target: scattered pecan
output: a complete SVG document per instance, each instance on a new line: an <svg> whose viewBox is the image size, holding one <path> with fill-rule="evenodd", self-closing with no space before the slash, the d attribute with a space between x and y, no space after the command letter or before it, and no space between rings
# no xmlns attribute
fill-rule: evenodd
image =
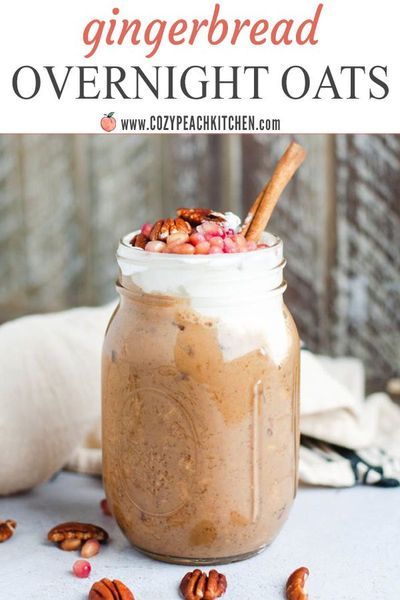
<svg viewBox="0 0 400 600"><path fill-rule="evenodd" d="M150 241L165 240L169 235L180 232L183 233L191 233L192 229L191 225L188 222L181 218L172 219L168 218L157 221L154 225L150 233Z"/></svg>
<svg viewBox="0 0 400 600"><path fill-rule="evenodd" d="M96 525L76 522L67 522L58 525L50 530L48 534L48 540L55 543L62 543L66 540L76 540L85 541L90 539L94 539L104 543L108 541L108 533L102 528Z"/></svg>
<svg viewBox="0 0 400 600"><path fill-rule="evenodd" d="M221 222L225 221L225 216L221 213L215 212L210 209L202 208L180 208L176 211L178 216L188 222L193 226L199 225L205 221L214 221Z"/></svg>
<svg viewBox="0 0 400 600"><path fill-rule="evenodd" d="M225 592L227 588L227 582L226 577L215 570L210 570L209 575L197 569L192 572L188 572L181 581L180 590L185 600L213 600L222 596Z"/></svg>
<svg viewBox="0 0 400 600"><path fill-rule="evenodd" d="M132 239L130 243L132 246L139 247L143 249L144 249L148 241L148 240L144 234L140 233L139 233Z"/></svg>
<svg viewBox="0 0 400 600"><path fill-rule="evenodd" d="M89 593L88 600L135 600L133 593L119 580L114 580L112 581L104 577L102 580L94 583Z"/></svg>
<svg viewBox="0 0 400 600"><path fill-rule="evenodd" d="M305 567L300 567L291 574L287 581L286 586L286 592L287 600L308 600L308 595L304 589L306 579L309 575L309 570Z"/></svg>
<svg viewBox="0 0 400 600"><path fill-rule="evenodd" d="M77 538L67 538L60 543L60 547L62 550L70 552L75 551L80 549L83 541Z"/></svg>
<svg viewBox="0 0 400 600"><path fill-rule="evenodd" d="M7 541L7 540L13 536L14 532L15 529L17 525L16 521L9 519L5 521L0 521L0 543Z"/></svg>

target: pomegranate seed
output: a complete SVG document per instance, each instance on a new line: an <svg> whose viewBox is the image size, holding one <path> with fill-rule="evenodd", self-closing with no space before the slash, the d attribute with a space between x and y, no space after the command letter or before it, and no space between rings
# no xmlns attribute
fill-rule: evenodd
<svg viewBox="0 0 400 600"><path fill-rule="evenodd" d="M207 234L213 236L217 235L223 237L225 234L223 227L217 223L209 222L205 222L201 225L197 227L197 231L202 234L205 235Z"/></svg>
<svg viewBox="0 0 400 600"><path fill-rule="evenodd" d="M222 230L220 234L210 233L205 233L204 235L206 240L209 241L216 237L220 239L224 239L226 236L224 231Z"/></svg>
<svg viewBox="0 0 400 600"><path fill-rule="evenodd" d="M163 252L164 249L166 245L163 241L157 241L159 240L155 241L150 241L146 244L145 249L146 251L150 252L154 252L158 253Z"/></svg>
<svg viewBox="0 0 400 600"><path fill-rule="evenodd" d="M90 574L91 570L91 566L89 562L86 560L77 560L73 565L72 569L75 576L79 578L87 578Z"/></svg>
<svg viewBox="0 0 400 600"><path fill-rule="evenodd" d="M246 242L247 246L247 251L252 251L257 249L257 245L255 241L248 241Z"/></svg>
<svg viewBox="0 0 400 600"><path fill-rule="evenodd" d="M235 233L235 231L231 228L230 228L226 230L226 235L229 236L233 236Z"/></svg>
<svg viewBox="0 0 400 600"><path fill-rule="evenodd" d="M209 252L209 254L223 254L223 250L219 247L217 246L211 246Z"/></svg>
<svg viewBox="0 0 400 600"><path fill-rule="evenodd" d="M84 558L90 558L96 555L100 552L100 544L97 540L93 539L91 539L86 541L82 547L81 552L81 556Z"/></svg>
<svg viewBox="0 0 400 600"><path fill-rule="evenodd" d="M168 236L166 241L168 245L171 244L178 244L185 243L189 240L189 236L187 233L183 232L177 232Z"/></svg>
<svg viewBox="0 0 400 600"><path fill-rule="evenodd" d="M237 244L230 238L229 237L224 240L224 245L223 249L225 253L234 253L239 252L239 248Z"/></svg>
<svg viewBox="0 0 400 600"><path fill-rule="evenodd" d="M205 231L204 230L203 225L198 225L196 228L196 232L199 233L199 234L204 236Z"/></svg>
<svg viewBox="0 0 400 600"><path fill-rule="evenodd" d="M106 516L112 516L111 510L110 509L106 498L105 498L100 501L100 505L101 509Z"/></svg>
<svg viewBox="0 0 400 600"><path fill-rule="evenodd" d="M209 240L210 246L217 246L222 249L223 249L224 245L224 241L221 237L217 236L214 236Z"/></svg>
<svg viewBox="0 0 400 600"><path fill-rule="evenodd" d="M203 235L200 233L196 232L196 233L191 234L189 238L189 241L192 245L197 246L198 244L203 242L206 241L204 235Z"/></svg>
<svg viewBox="0 0 400 600"><path fill-rule="evenodd" d="M247 242L246 238L242 235L241 234L237 234L233 236L232 237L232 238L237 245L239 249L239 251L244 252L248 251L247 250Z"/></svg>
<svg viewBox="0 0 400 600"><path fill-rule="evenodd" d="M195 246L195 254L208 254L210 249L210 243L206 241L202 242L201 242Z"/></svg>
<svg viewBox="0 0 400 600"><path fill-rule="evenodd" d="M191 255L195 253L195 249L194 246L188 243L184 243L182 244L170 245L170 253Z"/></svg>
<svg viewBox="0 0 400 600"><path fill-rule="evenodd" d="M153 224L151 223L146 223L142 225L141 229L141 233L148 238L149 238L151 230L152 230L153 226Z"/></svg>
<svg viewBox="0 0 400 600"><path fill-rule="evenodd" d="M258 249L268 248L269 246L267 244L263 243L259 244L257 246Z"/></svg>

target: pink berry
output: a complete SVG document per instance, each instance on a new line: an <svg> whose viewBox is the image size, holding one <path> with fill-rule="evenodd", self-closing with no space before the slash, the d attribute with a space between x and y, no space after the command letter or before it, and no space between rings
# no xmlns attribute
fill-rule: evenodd
<svg viewBox="0 0 400 600"><path fill-rule="evenodd" d="M104 514L108 516L112 516L111 510L110 509L106 498L103 498L100 503L100 507Z"/></svg>
<svg viewBox="0 0 400 600"><path fill-rule="evenodd" d="M212 254L223 254L223 251L220 247L216 246L211 246L209 252L210 256Z"/></svg>
<svg viewBox="0 0 400 600"><path fill-rule="evenodd" d="M196 246L201 243L205 241L206 241L204 235L203 235L200 233L197 232L190 235L189 240L192 245Z"/></svg>
<svg viewBox="0 0 400 600"><path fill-rule="evenodd" d="M163 241L156 240L156 241L148 241L145 247L145 250L149 252L154 252L158 253L163 252L164 249L166 245Z"/></svg>
<svg viewBox="0 0 400 600"><path fill-rule="evenodd" d="M166 242L168 245L173 244L180 244L188 242L189 238L188 234L184 232L177 232L172 234L167 237Z"/></svg>
<svg viewBox="0 0 400 600"><path fill-rule="evenodd" d="M198 243L195 247L195 254L208 254L210 250L210 243L206 241Z"/></svg>
<svg viewBox="0 0 400 600"><path fill-rule="evenodd" d="M91 558L96 555L100 552L100 544L97 540L93 539L88 539L83 545L81 549L81 557L87 559L87 558Z"/></svg>
<svg viewBox="0 0 400 600"><path fill-rule="evenodd" d="M243 235L239 234L235 234L237 235L232 236L233 241L234 240L238 247L240 252L246 252L247 250L247 243L246 239Z"/></svg>
<svg viewBox="0 0 400 600"><path fill-rule="evenodd" d="M188 243L182 243L184 244L180 244L172 245L170 247L170 253L191 255L195 253L195 247L192 245Z"/></svg>
<svg viewBox="0 0 400 600"><path fill-rule="evenodd" d="M231 238L227 237L224 241L224 245L223 250L226 253L234 253L239 252L239 248L235 241Z"/></svg>
<svg viewBox="0 0 400 600"><path fill-rule="evenodd" d="M142 225L141 229L141 233L147 237L148 239L151 231L153 227L153 224L151 223L146 223Z"/></svg>
<svg viewBox="0 0 400 600"><path fill-rule="evenodd" d="M223 231L222 230L220 234L211 233L207 233L205 234L205 238L207 241L211 241L214 238L221 239L223 240L226 236L225 232Z"/></svg>
<svg viewBox="0 0 400 600"><path fill-rule="evenodd" d="M86 560L77 560L73 565L72 569L75 576L79 578L87 578L90 574L91 570L91 566L89 562Z"/></svg>
<svg viewBox="0 0 400 600"><path fill-rule="evenodd" d="M216 246L222 249L223 249L224 245L224 240L222 239L223 238L218 236L214 236L209 240L210 246Z"/></svg>
<svg viewBox="0 0 400 600"><path fill-rule="evenodd" d="M254 241L247 241L247 251L252 251L257 249L257 243Z"/></svg>
<svg viewBox="0 0 400 600"><path fill-rule="evenodd" d="M206 240L208 236L219 236L224 237L225 233L223 227L217 223L211 222L206 221L201 225L197 227L197 231L202 234L206 236Z"/></svg>

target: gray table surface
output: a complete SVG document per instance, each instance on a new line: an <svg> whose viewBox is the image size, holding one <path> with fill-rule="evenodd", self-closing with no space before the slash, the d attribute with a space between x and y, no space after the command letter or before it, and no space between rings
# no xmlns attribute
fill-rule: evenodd
<svg viewBox="0 0 400 600"><path fill-rule="evenodd" d="M98 503L104 495L99 479L62 472L56 479L26 494L0 499L0 518L14 518L19 524L13 538L0 546L0 600L64 600L86 600L92 582L103 577L120 579L132 588L137 600L178 600L177 585L188 568L155 562L135 551L120 533L113 519L102 514ZM308 583L310 600L400 600L400 489L383 489L358 487L345 490L315 489L301 489L286 525L277 539L264 553L246 561L218 567L228 578L227 600L279 600L284 598L283 587L288 574L298 566L307 565L311 573ZM71 567L78 554L63 552L45 541L47 531L54 525L67 520L94 522L105 527L113 541L91 560L92 573L89 579L78 579L71 574Z"/></svg>

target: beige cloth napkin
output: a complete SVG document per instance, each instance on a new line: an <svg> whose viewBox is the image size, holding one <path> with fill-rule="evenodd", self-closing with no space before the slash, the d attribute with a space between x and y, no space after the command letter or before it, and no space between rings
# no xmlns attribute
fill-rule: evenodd
<svg viewBox="0 0 400 600"><path fill-rule="evenodd" d="M0 326L0 495L28 489L48 479L63 466L84 473L101 474L100 407L100 360L103 335L114 304L103 307L75 309L55 314L25 317ZM301 432L311 438L357 450L365 462L384 463L383 469L388 477L400 478L400 409L384 394L376 394L364 400L364 375L361 363L354 359L331 359L316 356L303 349L301 373ZM300 452L300 477L303 482L318 485L349 486L356 481L354 465L329 445L317 445L307 439ZM362 462L359 479L369 469ZM372 472L372 484L378 477L377 472Z"/></svg>
<svg viewBox="0 0 400 600"><path fill-rule="evenodd" d="M392 402L386 393L375 393L365 398L365 375L361 361L354 358L331 358L314 355L303 349L301 359L301 422L302 444L300 450L300 462L299 473L301 481L308 484L342 487L349 486L359 481L365 483L388 485L388 479L400 480L400 408ZM356 451L346 453L342 448ZM313 440L319 440L326 443L317 443ZM303 439L307 436L312 439Z"/></svg>
<svg viewBox="0 0 400 600"><path fill-rule="evenodd" d="M53 314L24 317L0 326L0 496L28 489L47 480L66 464L69 459L83 443L87 435L98 423L100 411L100 361L102 344L105 328L110 316L111 306L99 308L81 308Z"/></svg>

